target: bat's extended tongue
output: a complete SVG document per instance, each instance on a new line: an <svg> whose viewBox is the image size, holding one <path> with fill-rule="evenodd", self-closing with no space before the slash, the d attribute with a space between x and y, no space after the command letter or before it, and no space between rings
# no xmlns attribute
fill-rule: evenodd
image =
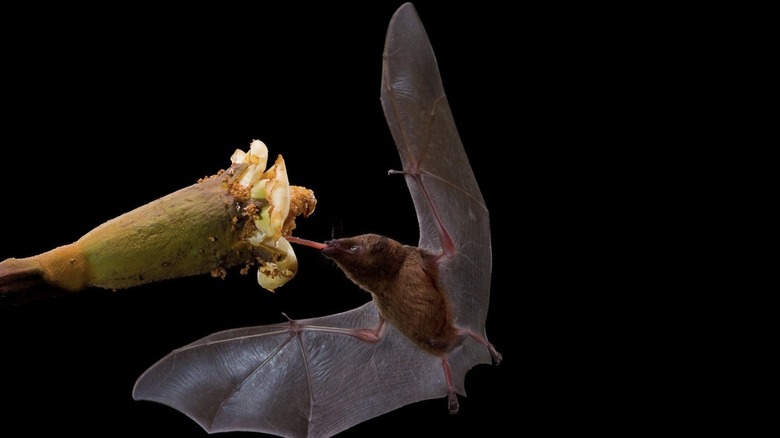
<svg viewBox="0 0 780 438"><path fill-rule="evenodd" d="M324 249L327 245L309 240L290 236L284 238L289 242L311 247L320 250Z"/></svg>

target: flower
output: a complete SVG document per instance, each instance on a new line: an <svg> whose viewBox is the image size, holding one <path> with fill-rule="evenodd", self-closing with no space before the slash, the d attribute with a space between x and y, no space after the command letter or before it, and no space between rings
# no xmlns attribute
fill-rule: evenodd
<svg viewBox="0 0 780 438"><path fill-rule="evenodd" d="M283 157L279 155L273 165L266 170L268 151L265 143L253 139L248 152L237 149L231 157L232 165L245 165L237 177L238 184L249 191L250 197L258 207L246 212L251 215L255 233L247 236L245 240L255 247L262 247L271 256L257 259L260 266L257 273L258 283L264 288L271 291L293 278L297 271L298 266L297 259L291 245L283 236L282 232L290 212L291 198L291 190Z"/></svg>

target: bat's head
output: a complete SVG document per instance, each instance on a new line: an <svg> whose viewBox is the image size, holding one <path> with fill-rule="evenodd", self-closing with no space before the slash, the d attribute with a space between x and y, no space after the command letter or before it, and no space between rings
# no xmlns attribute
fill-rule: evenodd
<svg viewBox="0 0 780 438"><path fill-rule="evenodd" d="M357 236L326 241L322 253L334 261L352 281L367 290L372 291L372 286L378 280L387 279L398 271L404 256L404 246L394 240L375 234L365 234Z"/></svg>
<svg viewBox="0 0 780 438"><path fill-rule="evenodd" d="M357 236L326 241L325 246L322 250L323 254L337 262L351 264L359 264L368 262L372 259L382 258L382 254L386 253L391 246L391 242L397 243L383 236L375 234L366 234Z"/></svg>

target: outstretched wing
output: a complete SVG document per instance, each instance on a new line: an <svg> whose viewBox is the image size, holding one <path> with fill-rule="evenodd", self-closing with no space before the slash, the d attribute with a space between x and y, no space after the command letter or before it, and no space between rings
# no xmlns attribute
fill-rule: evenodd
<svg viewBox="0 0 780 438"><path fill-rule="evenodd" d="M390 22L385 44L381 97L386 118L399 152L406 181L414 203L420 228L419 247L443 254L440 267L440 285L449 293L459 324L483 335L489 302L491 267L491 249L489 215L454 122L440 76L435 56L423 26L412 4L407 3L397 11ZM490 361L483 347L478 354L480 363Z"/></svg>
<svg viewBox="0 0 780 438"><path fill-rule="evenodd" d="M326 437L410 403L430 398L447 396L447 387L438 358L420 351L391 326L380 341L372 344L342 333L329 332L328 328L365 328L378 326L379 316L373 301L360 307L340 314L288 323L237 329L218 332L172 352L147 370L137 381L133 393L135 399L159 402L185 413L209 432L248 431L295 437Z"/></svg>

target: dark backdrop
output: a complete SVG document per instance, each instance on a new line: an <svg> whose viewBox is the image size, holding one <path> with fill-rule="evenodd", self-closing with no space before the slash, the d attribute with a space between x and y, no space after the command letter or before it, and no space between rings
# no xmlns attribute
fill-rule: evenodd
<svg viewBox="0 0 780 438"><path fill-rule="evenodd" d="M381 233L411 244L418 238L414 210L402 179L385 174L400 165L379 101L381 57L387 23L400 1L360 6L341 5L240 8L210 8L97 10L55 9L16 11L7 17L19 26L3 38L4 66L0 168L4 236L0 258L29 256L73 241L100 223L227 167L231 153L258 138L268 145L271 156L284 155L292 183L313 188L320 203L314 216L300 221L297 235L317 240L368 232ZM224 282L206 276L165 282L116 292L95 289L50 300L0 307L0 326L3 427L31 434L86 432L203 436L200 427L177 411L158 404L132 401L131 390L136 377L169 351L218 330L281 321L281 311L297 319L349 309L369 299L315 251L296 246L301 267L298 277L273 295L260 289L252 278L232 272ZM486 332L506 360L499 367L478 366L469 373L459 415L451 417L442 398L408 406L344 432L343 437L389 432L404 433L419 428L452 436L467 436L475 429L488 436L545 410L523 396L529 378L519 367L527 359L520 348L532 334L512 305L523 293L523 204L522 164L506 153L523 147L523 120L516 116L519 77L526 49L518 37L522 20L492 6L416 3L434 47L454 117L491 214L494 252L493 288Z"/></svg>

